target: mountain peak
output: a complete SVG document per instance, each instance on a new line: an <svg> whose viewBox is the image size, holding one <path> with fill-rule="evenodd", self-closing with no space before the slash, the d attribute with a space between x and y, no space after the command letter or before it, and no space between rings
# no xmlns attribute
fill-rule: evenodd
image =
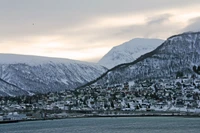
<svg viewBox="0 0 200 133"><path fill-rule="evenodd" d="M128 63L133 61L142 55L153 50L161 44L162 44L163 40L159 39L154 39L140 38L136 38L117 46L113 47L98 63L108 68L111 68L120 64L124 63Z"/></svg>
<svg viewBox="0 0 200 133"><path fill-rule="evenodd" d="M111 69L106 73L100 77L96 80L91 82L84 86L86 86L95 83L102 85L108 84L110 85L133 81L151 79L175 79L178 73L182 73L182 75L184 75L188 77L195 74L200 76L200 71L199 66L200 68L200 32L188 32L190 33L185 33L173 36L169 38L158 47L154 50L150 52L143 55L134 61L133 62L119 65Z"/></svg>

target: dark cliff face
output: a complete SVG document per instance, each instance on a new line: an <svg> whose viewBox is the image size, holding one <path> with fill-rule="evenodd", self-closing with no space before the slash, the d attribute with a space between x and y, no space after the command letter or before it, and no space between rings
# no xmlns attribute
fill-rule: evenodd
<svg viewBox="0 0 200 133"><path fill-rule="evenodd" d="M161 45L156 49L153 51L142 56L135 61L130 63L118 65L118 66L110 70L105 74L103 76L99 78L98 83L102 84L109 83L111 84L116 83L121 83L127 81L135 80L139 79L160 78L171 78L176 77L177 72L183 72L183 74L194 74L193 67L196 66L200 65L200 32L193 32L191 33L185 33L178 35L173 36L169 38Z"/></svg>

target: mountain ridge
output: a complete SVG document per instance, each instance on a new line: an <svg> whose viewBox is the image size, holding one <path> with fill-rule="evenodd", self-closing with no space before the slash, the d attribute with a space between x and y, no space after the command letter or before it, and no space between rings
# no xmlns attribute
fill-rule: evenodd
<svg viewBox="0 0 200 133"><path fill-rule="evenodd" d="M14 54L0 53L0 64L9 64L14 63L12 64L21 63L25 63L31 65L35 65L48 63L52 61L53 62L58 63L62 63L67 62L65 63L79 62L87 64L98 64L96 63L88 62L84 61L69 59L65 58L53 57L40 56L34 55L28 55Z"/></svg>
<svg viewBox="0 0 200 133"><path fill-rule="evenodd" d="M22 90L28 93L32 92L35 93L42 93L72 89L73 89L94 79L100 75L108 69L95 63L90 63L72 60L46 57L34 56L29 56L10 54L9 55L5 54L0 54L0 78L9 83L16 86ZM6 90L0 87L0 92L4 91ZM14 95L12 92L9 94L9 90L7 95Z"/></svg>
<svg viewBox="0 0 200 133"><path fill-rule="evenodd" d="M145 72L145 74L141 74L140 72L141 69L138 69L134 71L129 69L127 70L126 71L124 70L126 73L125 75L124 72L121 76L119 71L118 73L117 70L120 69L122 70L128 68L128 67L132 67L132 69L136 69L134 67L136 66L137 68L141 65L143 72L145 69L143 68L149 68L142 66L145 64L146 66L150 64L146 63L142 63L140 62L144 61L148 61L148 58L159 58L159 56L157 57L154 55L159 52L160 55L164 54L168 55L165 53L161 53L165 51L164 50L163 48L171 48L166 45L170 45L170 43L173 43L172 47L173 46L179 45L183 42L185 43L184 45L185 47L190 44L195 43L199 43L195 45L199 46L199 52L200 50L200 32L191 32L187 33L183 33L176 35L174 35L170 37L164 42L154 50L141 56L133 62L121 64L107 71L95 80L90 82L79 88L85 87L92 84L97 83L101 83L99 84L105 83L103 84L107 83L107 81L111 79L113 81L116 79L123 77L126 78L128 74L129 75L134 75L130 78L128 78L128 80L132 80L136 79L136 76L134 74L138 73L136 74L138 75L137 79L142 79L138 74L144 75L141 77L146 78L152 77L159 78L159 77L154 76L153 73L151 73L150 77L148 72ZM181 67L180 69L176 67L177 70L175 70L176 72L174 72L175 71L164 74L159 75L164 77L168 76L169 79L171 75L175 76L178 71L183 71L183 69L186 74L188 73L193 74L195 73L192 70L192 66L194 65L198 65L197 61L193 62L192 61L189 67L187 64L187 67ZM181 61L182 57L177 55L175 54L177 53L173 53L173 56L178 56L174 58L179 58ZM150 60L151 67L153 67L155 62L151 62ZM185 60L187 61L183 61L186 65L189 59ZM169 50L176 51L177 49L173 48ZM194 58L197 60L200 62L200 58ZM183 37L183 41L179 38L177 37ZM165 71L166 73L165 69L162 70L161 68L158 70L163 71ZM188 52L188 49L186 48L185 52ZM108 78L108 76L109 75L113 78ZM194 55L200 57L200 54L196 55ZM121 80L121 82L125 82L125 80ZM166 59L161 56L160 58ZM115 83L119 82L119 80L116 82L112 82ZM139 65L137 65L137 63L141 63ZM163 68L165 66L161 64ZM168 57L169 56L171 58L169 53ZM177 48L181 48L183 47L179 47ZM195 50L194 47L193 50ZM195 51L194 54L196 54ZM174 67L170 68L173 69L173 68ZM118 74L118 76L115 75ZM115 74L110 74L113 73ZM198 42L197 40L198 38Z"/></svg>

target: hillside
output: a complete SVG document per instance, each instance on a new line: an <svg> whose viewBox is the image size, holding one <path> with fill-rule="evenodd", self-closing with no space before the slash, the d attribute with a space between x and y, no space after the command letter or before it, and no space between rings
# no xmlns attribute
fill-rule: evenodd
<svg viewBox="0 0 200 133"><path fill-rule="evenodd" d="M32 56L18 55L0 54L0 78L8 83L16 86L22 90L27 92L40 93L44 93L52 91L59 91L67 89L73 89L90 81L96 78L106 71L107 69L97 64L91 63L72 60L66 59L50 58L46 57ZM20 91L16 91L16 93L9 93L11 88L9 86L4 93L8 93L8 95L13 95L20 94ZM5 90L0 87L2 95Z"/></svg>

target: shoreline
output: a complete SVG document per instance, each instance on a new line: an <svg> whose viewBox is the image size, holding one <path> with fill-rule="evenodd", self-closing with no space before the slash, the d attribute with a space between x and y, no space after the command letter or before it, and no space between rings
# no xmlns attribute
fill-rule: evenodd
<svg viewBox="0 0 200 133"><path fill-rule="evenodd" d="M142 117L140 118L145 117L174 117L191 118L200 118L200 114L194 114L190 115L186 114L168 114L164 113L160 114L156 113L157 114L153 113L147 113L143 114L95 114L97 115L91 114L86 114L71 116L56 118L58 117L52 118L48 118L32 119L16 120L12 120L0 121L0 124L6 124L22 122L36 121L40 121L55 120L66 119L83 118L111 118L128 117Z"/></svg>

